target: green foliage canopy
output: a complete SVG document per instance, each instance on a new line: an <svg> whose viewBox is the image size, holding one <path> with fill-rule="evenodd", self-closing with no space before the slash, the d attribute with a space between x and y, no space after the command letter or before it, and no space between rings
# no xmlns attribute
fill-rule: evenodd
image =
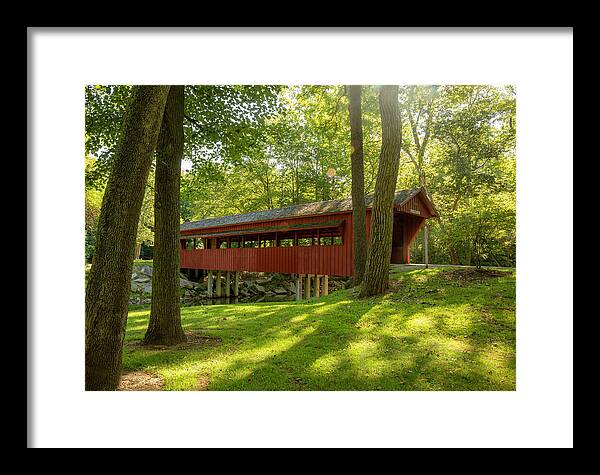
<svg viewBox="0 0 600 475"><path fill-rule="evenodd" d="M350 195L351 185L348 101L344 85L292 85L288 86L186 86L184 169L181 182L181 216L184 221L279 207L311 201L344 198ZM399 94L403 120L403 144L397 189L425 186L440 214L440 219L431 222L429 243L431 262L472 264L515 265L516 179L515 139L516 123L516 95L513 86L401 86ZM97 158L94 164L86 167L86 194L94 201L92 189L101 190L106 177L130 90L129 86L87 86L86 91L86 153ZM381 144L381 129L376 86L364 86L362 99L365 171L365 193L373 193ZM151 234L151 193L147 193L140 230ZM420 235L413 247L413 260L417 262L423 257ZM141 241L152 242L146 235Z"/></svg>

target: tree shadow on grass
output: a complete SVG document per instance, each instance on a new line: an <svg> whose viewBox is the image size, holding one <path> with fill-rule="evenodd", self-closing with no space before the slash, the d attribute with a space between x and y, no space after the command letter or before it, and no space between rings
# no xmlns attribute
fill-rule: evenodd
<svg viewBox="0 0 600 475"><path fill-rule="evenodd" d="M305 384L301 377L302 371L314 361L328 353L341 350L350 343L354 336L353 327L368 309L367 307L358 312L350 302L333 302L319 306L299 308L293 314L280 318L274 317L278 322L252 338L250 345L240 347L236 353L230 357L220 369L219 374L214 376L209 389L218 390L288 390L305 389ZM343 315L343 321L338 320Z"/></svg>
<svg viewBox="0 0 600 475"><path fill-rule="evenodd" d="M241 307L237 306L222 306L219 310L201 308L184 311L183 325L185 329L204 331L223 340L223 344L218 347L183 352L169 349L158 352L126 346L124 353L124 367L129 370L134 369L173 370L188 367L191 372L198 371L201 375L203 369L211 374L213 382L217 373L228 375L239 372L240 368L250 368L269 356L277 353L293 342L303 339L305 335L317 329L322 321L327 319L330 310L338 306L336 313L346 313L343 305L338 302L315 301L308 303L274 303ZM136 341L142 339L148 316L140 313L129 316L127 340ZM208 360L217 361L216 368L205 368ZM334 337L342 337L344 332L338 330ZM347 325L361 316L355 315L352 320L346 321ZM310 345L318 345L317 339L312 339ZM322 331L329 332L325 323ZM339 340L337 344L343 344L343 340Z"/></svg>
<svg viewBox="0 0 600 475"><path fill-rule="evenodd" d="M231 390L240 389L269 390L277 389L300 390L478 390L515 389L510 379L502 381L501 377L490 373L487 365L479 360L493 349L494 343L486 339L479 341L468 337L476 332L475 323L463 325L459 332L445 324L442 319L432 315L430 324L409 328L413 316L423 314L414 308L396 321L392 330L386 325L384 311L379 315L372 311L353 316L348 322L355 330L331 333L331 322L323 319L299 340L282 351L258 361L250 361L242 357L228 367L228 377L212 382L211 389ZM367 331L361 333L359 329L367 327ZM511 367L510 361L503 366ZM451 305L442 310L451 310ZM331 344L333 335L336 344Z"/></svg>
<svg viewBox="0 0 600 475"><path fill-rule="evenodd" d="M436 279L413 272L403 278L401 289L385 296L357 301L348 299L348 293L333 294L318 301L272 303L191 308L182 311L184 327L222 338L221 347L186 351L164 351L159 354L137 353L124 355L124 365L132 369L152 368L164 375L168 389L196 389L198 379L203 381L202 388L213 390L514 390L514 313L485 307L491 299L502 307L502 299L492 299L498 293L507 293L501 288L460 289L450 296ZM148 315L134 314L130 317L128 338L142 338Z"/></svg>

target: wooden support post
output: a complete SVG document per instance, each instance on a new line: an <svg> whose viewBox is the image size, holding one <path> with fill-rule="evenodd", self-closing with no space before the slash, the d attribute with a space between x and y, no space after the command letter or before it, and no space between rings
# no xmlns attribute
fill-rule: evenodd
<svg viewBox="0 0 600 475"><path fill-rule="evenodd" d="M314 284L315 290L314 294L316 298L319 298L320 296L320 275L316 275L315 278Z"/></svg>
<svg viewBox="0 0 600 475"><path fill-rule="evenodd" d="M307 274L306 276L305 293L305 297L306 299L310 299L311 295L311 279L312 275L311 274Z"/></svg>
<svg viewBox="0 0 600 475"><path fill-rule="evenodd" d="M213 271L209 269L208 273L207 284L207 294L210 299L213 295L213 286L214 280Z"/></svg>
<svg viewBox="0 0 600 475"><path fill-rule="evenodd" d="M429 268L428 249L428 225L426 222L423 229L423 258L424 260L425 268Z"/></svg>
<svg viewBox="0 0 600 475"><path fill-rule="evenodd" d="M328 294L328 275L324 275L323 278L323 296L327 296Z"/></svg>
<svg viewBox="0 0 600 475"><path fill-rule="evenodd" d="M222 296L221 277L221 271L217 271L216 284L216 297L220 297Z"/></svg>
<svg viewBox="0 0 600 475"><path fill-rule="evenodd" d="M227 271L226 273L225 286L225 295L226 297L230 297L231 279L230 271Z"/></svg>
<svg viewBox="0 0 600 475"><path fill-rule="evenodd" d="M296 277L296 300L301 300L302 296L302 278L301 274L297 274Z"/></svg>
<svg viewBox="0 0 600 475"><path fill-rule="evenodd" d="M233 292L235 297L238 297L239 295L239 273L240 272L236 271L234 277L234 288Z"/></svg>

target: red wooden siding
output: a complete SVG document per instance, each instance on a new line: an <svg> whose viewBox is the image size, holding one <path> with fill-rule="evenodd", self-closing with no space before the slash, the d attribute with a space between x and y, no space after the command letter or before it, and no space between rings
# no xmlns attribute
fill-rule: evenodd
<svg viewBox="0 0 600 475"><path fill-rule="evenodd" d="M349 276L353 274L352 214L347 212L334 214L281 220L277 220L277 225L285 225L318 222L326 222L336 219L344 220L341 245L326 245L279 247L213 249L191 250L181 249L180 268L231 271L266 272ZM227 231L250 229L257 227L257 222L233 226L227 226ZM182 238L200 233L197 229L181 233ZM202 229L201 234L207 234L209 229Z"/></svg>
<svg viewBox="0 0 600 475"><path fill-rule="evenodd" d="M423 218L428 218L432 215L423 201L420 194L419 194L406 201L402 206L396 207L396 210L411 215L419 216Z"/></svg>
<svg viewBox="0 0 600 475"><path fill-rule="evenodd" d="M345 252L343 244L333 246L310 246L220 249L188 250L181 250L181 260L180 267L185 268L196 268L210 270L235 271L264 272L311 274L328 275L352 275L353 264L349 254Z"/></svg>
<svg viewBox="0 0 600 475"><path fill-rule="evenodd" d="M403 239L404 239L402 248L403 256L403 263L410 264L410 250L411 246L415 239L421 227L425 221L425 218L423 218L411 215L405 215Z"/></svg>
<svg viewBox="0 0 600 475"><path fill-rule="evenodd" d="M400 213L394 213L394 217L392 237L392 247L391 262L399 264L405 262L404 242L405 242L404 234L405 230L405 215Z"/></svg>

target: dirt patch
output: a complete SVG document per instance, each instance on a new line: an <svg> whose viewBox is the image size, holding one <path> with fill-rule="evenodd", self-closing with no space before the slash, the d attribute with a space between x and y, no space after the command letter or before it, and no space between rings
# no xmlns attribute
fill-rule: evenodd
<svg viewBox="0 0 600 475"><path fill-rule="evenodd" d="M514 326L506 324L497 320L493 315L483 309L479 309L479 315L480 321L485 323L496 327L500 327L501 329L510 331L514 331Z"/></svg>
<svg viewBox="0 0 600 475"><path fill-rule="evenodd" d="M301 378L294 378L292 382L296 390L305 390L305 386L306 386L304 382Z"/></svg>
<svg viewBox="0 0 600 475"><path fill-rule="evenodd" d="M483 269L469 268L467 269L455 269L442 271L438 274L440 278L460 284L465 284L482 281L487 279L501 277L505 277L509 275L509 272L490 269Z"/></svg>
<svg viewBox="0 0 600 475"><path fill-rule="evenodd" d="M154 374L143 371L134 371L122 375L120 383L118 387L118 391L157 391L162 390L164 384L161 378Z"/></svg>
<svg viewBox="0 0 600 475"><path fill-rule="evenodd" d="M125 346L135 349L140 349L158 351L170 350L193 349L218 346L222 341L220 337L211 336L195 331L186 331L185 333L187 341L170 346L164 345L143 345L140 340L126 342Z"/></svg>
<svg viewBox="0 0 600 475"><path fill-rule="evenodd" d="M196 388L196 390L201 391L207 390L208 386L209 386L210 382L209 378L205 376L200 376L197 381Z"/></svg>
<svg viewBox="0 0 600 475"><path fill-rule="evenodd" d="M394 293L398 292L407 288L407 285L405 281L401 280L390 280L388 286L389 286L388 291L392 293Z"/></svg>

